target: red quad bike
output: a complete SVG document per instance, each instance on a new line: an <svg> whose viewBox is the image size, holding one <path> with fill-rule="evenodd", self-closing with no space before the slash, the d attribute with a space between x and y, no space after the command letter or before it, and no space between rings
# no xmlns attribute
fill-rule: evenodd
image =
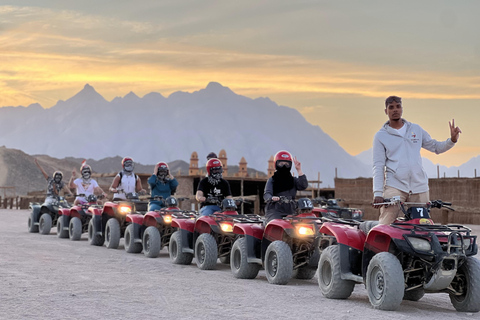
<svg viewBox="0 0 480 320"><path fill-rule="evenodd" d="M59 238L70 238L70 240L75 241L80 240L82 233L88 232L88 226L92 216L101 214L102 208L104 206L97 205L97 200L103 198L103 196L97 196L93 194L86 196L86 203L79 205L75 205L69 209L60 209L59 212L60 217L57 222L57 234ZM77 196L85 197L83 193Z"/></svg>
<svg viewBox="0 0 480 320"><path fill-rule="evenodd" d="M437 200L427 204L409 203L401 203L399 198L386 199L381 205L399 205L406 218L398 219L390 225L381 225L374 221L357 222L341 220L325 222L321 228L322 238L320 245L323 249L318 267L318 283L323 295L328 298L337 299L345 299L350 296L356 283L365 283L370 302L375 309L394 310L398 308L403 300L419 301L425 293L434 293L443 292L448 293L455 310L463 312L478 312L480 308L480 261L473 257L477 252L476 236L472 235L469 228L459 225L435 225L429 215L430 208L450 208L448 203Z"/></svg>
<svg viewBox="0 0 480 320"><path fill-rule="evenodd" d="M223 263L227 264L230 263L230 255L233 243L234 243L236 236L233 232L234 225L245 223L263 223L263 219L256 215L239 215L236 210L236 201L243 201L240 199L235 199L226 198L221 203L222 211L213 214L209 216L200 216L195 223L194 234L194 252L197 266L203 270L210 270L215 268L218 259Z"/></svg>
<svg viewBox="0 0 480 320"><path fill-rule="evenodd" d="M130 223L125 230L125 250L130 253L139 253L143 250L145 257L154 258L158 257L160 250L165 246L169 246L171 236L175 230L172 224L172 219L196 219L196 212L180 210L178 206L178 202L176 198L172 196L164 200L166 207L158 210L147 212L144 216L134 215L128 215L126 221ZM162 200L162 197L155 197L154 200ZM185 200L184 197L178 200Z"/></svg>
<svg viewBox="0 0 480 320"><path fill-rule="evenodd" d="M295 201L281 196L279 202L290 203L296 203L297 209L295 214L287 216L282 219L271 220L266 226L262 224L235 224L233 232L238 236L232 248L230 265L234 277L242 279L252 279L256 277L263 263L266 274L269 283L282 285L287 284L292 277L299 279L310 279L314 277L319 259L319 251L318 244L320 219L312 213L313 205L310 199L304 198Z"/></svg>
<svg viewBox="0 0 480 320"><path fill-rule="evenodd" d="M91 245L102 246L105 242L106 248L116 249L118 248L120 240L124 235L128 224L138 217L142 217L148 211L148 201L144 201L140 200L137 193L127 193L126 196L127 200L113 201L105 203L101 212L95 211L88 225L88 238ZM121 193L121 190L116 191Z"/></svg>
<svg viewBox="0 0 480 320"><path fill-rule="evenodd" d="M30 215L28 219L28 231L31 233L50 234L52 226L57 225L57 222L60 216L58 211L63 208L70 208L70 206L63 196L56 196L54 201L47 203L39 204L41 203L30 203L30 207L31 211Z"/></svg>
<svg viewBox="0 0 480 320"><path fill-rule="evenodd" d="M322 197L317 199L313 199L312 202L321 206L313 208L313 213L320 217L335 218L351 219L356 220L362 220L364 214L361 209L340 207L341 206L337 203L344 200L341 199L326 199Z"/></svg>

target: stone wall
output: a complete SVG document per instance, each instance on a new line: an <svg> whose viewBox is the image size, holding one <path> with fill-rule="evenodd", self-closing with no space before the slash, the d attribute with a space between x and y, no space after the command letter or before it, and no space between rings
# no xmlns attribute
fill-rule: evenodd
<svg viewBox="0 0 480 320"><path fill-rule="evenodd" d="M437 209L433 209L431 213L433 220L439 223L462 224L480 224L480 178L443 178L439 179L429 179L430 195L430 199L451 202L455 211L450 211ZM372 178L345 179L335 178L335 197L343 199L343 203L349 207L355 207L363 209L365 213L364 220L374 220L378 219L379 213L379 209L374 209L371 205L373 199L372 186Z"/></svg>

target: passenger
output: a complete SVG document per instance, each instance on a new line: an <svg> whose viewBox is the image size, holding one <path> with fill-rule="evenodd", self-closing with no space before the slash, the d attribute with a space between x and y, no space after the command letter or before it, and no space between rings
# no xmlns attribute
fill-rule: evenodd
<svg viewBox="0 0 480 320"><path fill-rule="evenodd" d="M199 183L196 194L196 200L201 203L200 215L207 216L221 210L217 203L226 198L232 198L229 182L222 178L223 169L222 162L218 159L214 158L207 161L206 170L207 168L207 177L203 178ZM215 198L215 200L211 198Z"/></svg>
<svg viewBox="0 0 480 320"><path fill-rule="evenodd" d="M165 206L164 200L166 200L169 196L174 195L178 186L178 181L171 174L169 170L168 164L164 162L160 162L155 165L154 172L150 178L149 177L148 182L151 192L151 197L160 196L164 199L162 200L151 200L149 203L149 211L159 210Z"/></svg>
<svg viewBox="0 0 480 320"><path fill-rule="evenodd" d="M132 158L126 157L122 159L122 166L123 170L118 173L115 177L109 189L110 191L114 193L113 200L116 201L122 200L126 200L126 194L131 193L138 193L142 194L146 193L142 186L141 179L133 173L134 167L134 162ZM123 192L118 192L118 190L123 190Z"/></svg>
<svg viewBox="0 0 480 320"><path fill-rule="evenodd" d="M278 151L274 158L276 172L275 171L273 176L269 178L266 184L264 194L264 199L266 203L265 211L266 223L274 219L280 219L295 212L295 205L294 201L286 203L284 202L278 202L281 197L286 197L290 200L295 200L297 190L305 190L308 186L308 182L306 177L301 168L301 163L288 152L286 151ZM291 173L292 160L299 177L293 177Z"/></svg>
<svg viewBox="0 0 480 320"><path fill-rule="evenodd" d="M418 125L409 122L402 118L403 110L401 98L396 96L389 96L385 102L385 113L389 119L375 135L373 143L373 190L374 196L373 205L384 202L384 198L391 198L399 195L402 202L418 202L425 203L429 202L429 195L428 178L422 166L421 147L437 154L445 152L452 148L458 140L461 131L459 127L455 127L454 119L450 124L450 138L442 142L432 139L429 134ZM394 222L400 213L399 206L380 206L379 224L390 224Z"/></svg>
<svg viewBox="0 0 480 320"><path fill-rule="evenodd" d="M53 177L49 177L41 166L36 158L34 158L35 163L42 173L47 181L47 193L45 201L46 204L49 204L55 201L60 194L62 190L66 195L73 196L70 189L67 186L62 180L63 178L63 173L60 171L56 171L53 173Z"/></svg>
<svg viewBox="0 0 480 320"><path fill-rule="evenodd" d="M76 179L76 171L77 170L73 169L71 178L69 182L69 188L76 188L77 197L74 202L74 205L79 205L87 203L86 197L92 194L100 194L106 197L107 195L99 186L95 179L91 178L92 171L91 167L87 164L82 164L80 169L81 177ZM83 194L86 196L77 196Z"/></svg>
<svg viewBox="0 0 480 320"><path fill-rule="evenodd" d="M207 161L211 159L215 159L218 158L216 154L217 153L211 152L207 155L206 159L207 157Z"/></svg>

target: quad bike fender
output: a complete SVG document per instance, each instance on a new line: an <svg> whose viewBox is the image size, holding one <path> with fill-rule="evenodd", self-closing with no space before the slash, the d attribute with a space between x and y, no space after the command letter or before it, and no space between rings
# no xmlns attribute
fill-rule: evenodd
<svg viewBox="0 0 480 320"><path fill-rule="evenodd" d="M61 215L62 215L66 217L70 217L71 213L71 209L64 208L60 208L58 212L59 217Z"/></svg>
<svg viewBox="0 0 480 320"><path fill-rule="evenodd" d="M152 211L150 212L149 212L143 216L143 222L144 226L148 227L151 226L157 227L157 218L160 218L160 216L158 212Z"/></svg>
<svg viewBox="0 0 480 320"><path fill-rule="evenodd" d="M402 231L398 228L394 228L388 225L378 225L369 231L368 235L365 241L365 249L371 250L374 254L381 252L388 252L392 241L392 237L398 239L403 239L402 234L406 231Z"/></svg>
<svg viewBox="0 0 480 320"><path fill-rule="evenodd" d="M265 229L263 237L271 242L278 240L283 241L286 235L292 237L294 234L294 228L290 222L280 219L274 219L268 223Z"/></svg>
<svg viewBox="0 0 480 320"><path fill-rule="evenodd" d="M364 233L356 227L346 224L335 223L329 222L325 222L320 229L320 233L330 235L335 237L337 243L345 245L354 248L358 250L363 251L366 237Z"/></svg>
<svg viewBox="0 0 480 320"><path fill-rule="evenodd" d="M89 214L90 212L92 216L101 216L102 214L102 210L101 208L89 207L88 210Z"/></svg>
<svg viewBox="0 0 480 320"><path fill-rule="evenodd" d="M83 213L83 209L79 206L74 206L69 210L68 214L66 214L64 215L74 218L72 217L76 217L80 218ZM61 209L60 211L62 211Z"/></svg>
<svg viewBox="0 0 480 320"><path fill-rule="evenodd" d="M143 215L135 214L128 214L125 219L125 222L130 223L132 223L138 225L142 225L143 223L143 219L144 219Z"/></svg>
<svg viewBox="0 0 480 320"><path fill-rule="evenodd" d="M31 203L30 206L31 209L33 214L32 213L32 217L33 223L37 223L38 224L40 217L41 213L40 215L41 209L41 205L36 203Z"/></svg>
<svg viewBox="0 0 480 320"><path fill-rule="evenodd" d="M118 207L118 203L110 202L106 202L104 205L102 213L103 214L107 215L111 217L114 217Z"/></svg>
<svg viewBox="0 0 480 320"><path fill-rule="evenodd" d="M235 224L232 232L238 235L243 235L253 237L258 239L261 240L263 236L264 230L264 226L259 224L254 224L248 223L242 224Z"/></svg>
<svg viewBox="0 0 480 320"><path fill-rule="evenodd" d="M210 233L213 228L214 230L214 226L218 227L217 228L217 229L213 231L219 232L218 224L217 223L212 216L200 216L195 223L194 231L199 234L206 233Z"/></svg>
<svg viewBox="0 0 480 320"><path fill-rule="evenodd" d="M190 219L172 219L172 227L176 228L179 230L186 230L184 231L191 233L192 235L194 231L195 221L196 220Z"/></svg>

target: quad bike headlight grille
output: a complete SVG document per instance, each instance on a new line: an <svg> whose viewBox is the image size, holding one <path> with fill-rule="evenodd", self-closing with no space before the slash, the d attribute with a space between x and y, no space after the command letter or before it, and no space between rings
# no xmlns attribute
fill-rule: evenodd
<svg viewBox="0 0 480 320"><path fill-rule="evenodd" d="M430 241L426 240L427 239L412 237L408 237L409 241L413 248L418 251L431 251L431 245Z"/></svg>

